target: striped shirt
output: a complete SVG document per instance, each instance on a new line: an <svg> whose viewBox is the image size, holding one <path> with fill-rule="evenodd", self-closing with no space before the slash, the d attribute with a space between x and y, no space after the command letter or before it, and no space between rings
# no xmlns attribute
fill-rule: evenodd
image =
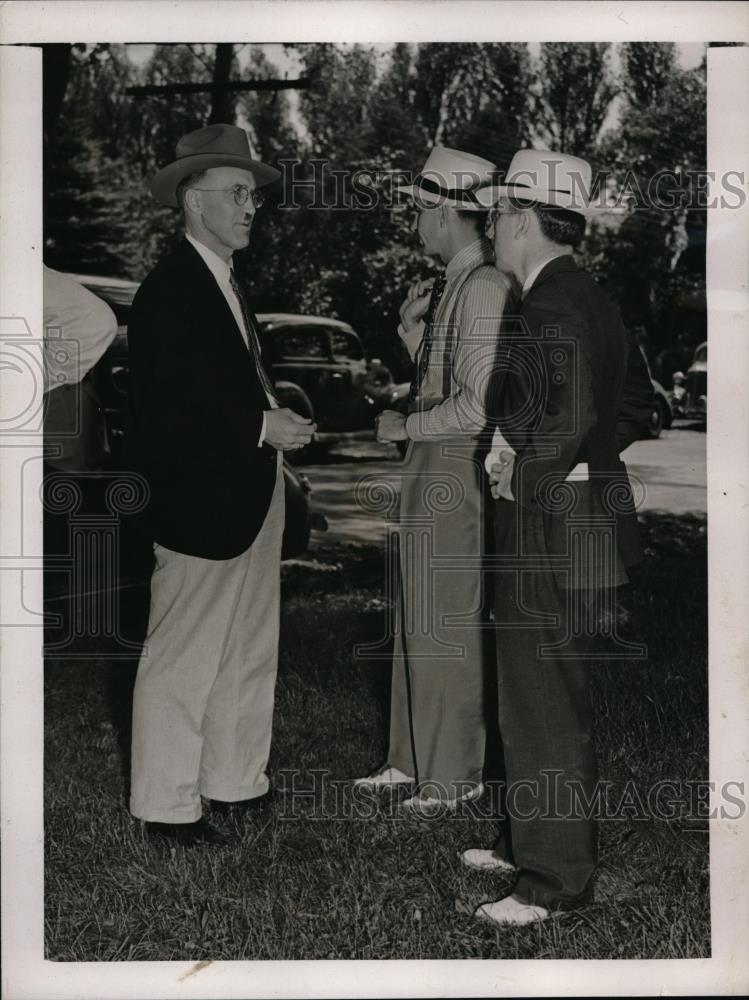
<svg viewBox="0 0 749 1000"><path fill-rule="evenodd" d="M434 318L429 362L416 402L417 411L407 417L406 430L410 438L415 441L462 435L476 436L486 428L497 364L497 354L502 318L508 298L515 291L513 279L495 269L492 244L482 237L460 250L448 263L445 273L447 283Z"/></svg>

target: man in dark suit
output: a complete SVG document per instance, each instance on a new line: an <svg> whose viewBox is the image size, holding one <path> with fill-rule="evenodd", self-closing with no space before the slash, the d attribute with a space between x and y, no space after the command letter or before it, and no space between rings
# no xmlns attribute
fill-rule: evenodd
<svg viewBox="0 0 749 1000"><path fill-rule="evenodd" d="M255 805L270 789L265 771L270 747L278 640L280 555L284 515L282 451L308 444L314 429L309 421L279 406L262 362L254 318L231 266L233 252L248 246L254 215L264 199L259 188L277 178L279 172L253 158L246 132L234 125L213 125L190 133L178 142L176 159L152 178L151 191L161 203L182 209L186 236L174 252L161 260L143 282L133 302L128 332L131 369L131 461L148 483L149 498L138 519L155 546L148 633L137 674L133 710L131 813L145 821L148 832L184 844L226 844L226 836L202 817L201 795L222 809Z"/></svg>
<svg viewBox="0 0 749 1000"><path fill-rule="evenodd" d="M494 850L469 849L461 857L469 868L503 873L514 879L512 891L498 901L481 906L476 915L497 925L528 923L590 899L597 858L595 814L597 774L588 673L592 639L603 610L611 610L611 595L640 556L632 491L619 453L639 435L653 407L652 388L638 351L630 351L618 310L588 274L578 269L572 254L584 234L592 172L585 161L547 151L523 150L514 157L506 183L485 194L485 204L495 204L490 219L498 268L513 274L523 288L517 335L507 339L503 354L504 379L497 428L487 462L495 501L497 572L495 581L499 722L507 785L506 810L509 820ZM642 652L621 643L622 656Z"/></svg>

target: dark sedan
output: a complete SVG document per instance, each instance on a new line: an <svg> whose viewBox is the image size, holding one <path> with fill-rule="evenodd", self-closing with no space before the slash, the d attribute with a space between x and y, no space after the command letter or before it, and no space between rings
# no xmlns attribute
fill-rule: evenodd
<svg viewBox="0 0 749 1000"><path fill-rule="evenodd" d="M287 405L313 420L321 432L349 432L371 428L393 382L392 375L379 359L367 359L360 337L349 324L330 318L284 313L260 313L258 317L263 350L280 399Z"/></svg>

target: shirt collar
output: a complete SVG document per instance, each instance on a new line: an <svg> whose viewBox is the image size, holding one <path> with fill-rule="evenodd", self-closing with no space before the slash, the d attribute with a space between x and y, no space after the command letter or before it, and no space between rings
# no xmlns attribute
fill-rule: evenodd
<svg viewBox="0 0 749 1000"><path fill-rule="evenodd" d="M543 259L528 275L523 283L521 295L525 297L543 269L552 261L562 256L569 256L569 254L563 253L555 253Z"/></svg>
<svg viewBox="0 0 749 1000"><path fill-rule="evenodd" d="M194 247L218 282L230 282L231 268L230 262L224 260L213 251L193 237L193 236L187 233L185 235L188 242Z"/></svg>
<svg viewBox="0 0 749 1000"><path fill-rule="evenodd" d="M486 237L482 236L461 249L448 263L445 270L445 276L448 282L452 280L461 272L482 263L493 263L494 256L491 242Z"/></svg>

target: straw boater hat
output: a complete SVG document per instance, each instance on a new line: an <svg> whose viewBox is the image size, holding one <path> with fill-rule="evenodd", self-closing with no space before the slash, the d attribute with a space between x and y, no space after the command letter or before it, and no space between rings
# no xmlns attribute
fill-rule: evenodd
<svg viewBox="0 0 749 1000"><path fill-rule="evenodd" d="M503 184L496 183L477 192L477 198L483 208L490 208L500 200L518 203L530 202L587 215L606 210L606 206L599 203L593 204L590 200L592 173L589 163L583 159L547 150L526 149L515 152Z"/></svg>
<svg viewBox="0 0 749 1000"><path fill-rule="evenodd" d="M491 184L496 172L496 164L472 154L436 145L432 150L422 170L410 185L397 186L397 190L410 195L419 206L435 206L444 204L464 210L484 211L486 207L478 202L476 193L481 187Z"/></svg>
<svg viewBox="0 0 749 1000"><path fill-rule="evenodd" d="M266 185L279 177L281 172L254 158L247 133L241 127L225 124L216 124L190 132L181 138L176 147L176 159L158 171L151 181L151 190L155 198L163 204L177 208L176 190L180 181L194 172L222 166L233 166L252 172L257 186Z"/></svg>

